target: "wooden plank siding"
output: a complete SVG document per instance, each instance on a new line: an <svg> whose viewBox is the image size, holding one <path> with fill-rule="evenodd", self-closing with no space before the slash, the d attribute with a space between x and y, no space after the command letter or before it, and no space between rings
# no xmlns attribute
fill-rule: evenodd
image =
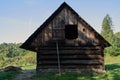
<svg viewBox="0 0 120 80"><path fill-rule="evenodd" d="M98 47L100 46L96 47L72 47L68 46L70 47L65 47L61 46L63 47L59 47L60 61L61 69L65 69L69 68L70 69L76 68L83 69L89 68L90 69L94 68L97 69L104 69L104 56L102 48ZM37 54L37 62L38 60L37 67L39 69L47 69L56 68L57 70L58 66L57 55L56 51L56 47L41 47L40 53L39 51Z"/></svg>

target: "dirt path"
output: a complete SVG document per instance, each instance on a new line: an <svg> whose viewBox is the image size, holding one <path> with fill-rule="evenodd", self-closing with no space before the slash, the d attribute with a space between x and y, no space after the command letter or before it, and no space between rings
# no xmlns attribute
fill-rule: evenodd
<svg viewBox="0 0 120 80"><path fill-rule="evenodd" d="M19 73L21 74L18 74L14 80L31 80L31 77L35 74L36 70L23 70Z"/></svg>

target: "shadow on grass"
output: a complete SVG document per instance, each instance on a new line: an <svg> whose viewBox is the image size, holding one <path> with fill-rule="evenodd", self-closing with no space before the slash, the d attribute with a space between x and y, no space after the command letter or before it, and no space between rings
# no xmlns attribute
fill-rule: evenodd
<svg viewBox="0 0 120 80"><path fill-rule="evenodd" d="M120 64L109 64L105 66L106 68L107 74L110 78L111 76L113 80L120 80Z"/></svg>
<svg viewBox="0 0 120 80"><path fill-rule="evenodd" d="M10 71L6 72L0 72L0 80L13 80L13 78L19 73L14 71L13 71Z"/></svg>
<svg viewBox="0 0 120 80"><path fill-rule="evenodd" d="M108 70L112 70L120 68L120 65L116 64L107 64L109 65L105 65L107 71Z"/></svg>
<svg viewBox="0 0 120 80"><path fill-rule="evenodd" d="M72 73L68 73L66 74L59 75L53 74L38 74L33 76L32 79L33 80L97 80L92 77L94 75L85 75Z"/></svg>

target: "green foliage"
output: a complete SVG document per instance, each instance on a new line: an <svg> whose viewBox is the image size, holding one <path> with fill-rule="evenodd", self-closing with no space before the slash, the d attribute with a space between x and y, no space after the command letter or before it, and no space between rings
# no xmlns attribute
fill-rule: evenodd
<svg viewBox="0 0 120 80"><path fill-rule="evenodd" d="M0 72L0 80L13 80L13 79L16 75L17 72L11 71L7 72Z"/></svg>
<svg viewBox="0 0 120 80"><path fill-rule="evenodd" d="M4 43L0 44L0 68L13 65L18 66L33 65L37 64L36 63L36 54L30 51L24 50L25 49L20 49L19 46L23 43L17 43L19 44L13 43Z"/></svg>
<svg viewBox="0 0 120 80"><path fill-rule="evenodd" d="M120 48L114 47L110 47L105 49L105 53L110 54L112 56L116 56L120 55Z"/></svg>
<svg viewBox="0 0 120 80"><path fill-rule="evenodd" d="M115 56L120 55L120 39L115 36L113 36L109 38L106 40L110 42L109 43L113 46L111 46L105 49L105 53L107 53L111 55L111 56Z"/></svg>
<svg viewBox="0 0 120 80"><path fill-rule="evenodd" d="M109 15L107 14L103 20L102 27L101 35L106 39L112 36L113 36L112 23L112 21Z"/></svg>
<svg viewBox="0 0 120 80"><path fill-rule="evenodd" d="M116 32L118 33L115 33L115 36L120 39L120 32Z"/></svg>
<svg viewBox="0 0 120 80"><path fill-rule="evenodd" d="M112 26L112 20L108 14L107 14L103 20L102 27L101 35L111 44L111 46L105 49L105 53L108 54L112 55L110 56L115 56L120 55L120 40L119 36L118 38L119 34L120 33L116 34L116 37L113 33Z"/></svg>
<svg viewBox="0 0 120 80"><path fill-rule="evenodd" d="M19 45L18 45L11 43L10 45L9 43L8 50L7 57L14 58L12 57L22 56L26 54L25 51L25 50L19 48Z"/></svg>
<svg viewBox="0 0 120 80"><path fill-rule="evenodd" d="M35 53L30 52L28 53L24 56L22 58L22 63L23 61L25 65L35 64L36 62L36 57Z"/></svg>

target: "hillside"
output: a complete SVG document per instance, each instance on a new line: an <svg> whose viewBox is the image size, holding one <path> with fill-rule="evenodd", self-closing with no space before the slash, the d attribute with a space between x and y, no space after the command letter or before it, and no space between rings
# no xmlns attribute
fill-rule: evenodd
<svg viewBox="0 0 120 80"><path fill-rule="evenodd" d="M19 48L19 46L23 43L16 43L18 44L14 43L4 43L0 44L0 68L12 65L17 66L22 66L20 67L30 65L35 65L36 61L36 54L33 52L22 49Z"/></svg>

